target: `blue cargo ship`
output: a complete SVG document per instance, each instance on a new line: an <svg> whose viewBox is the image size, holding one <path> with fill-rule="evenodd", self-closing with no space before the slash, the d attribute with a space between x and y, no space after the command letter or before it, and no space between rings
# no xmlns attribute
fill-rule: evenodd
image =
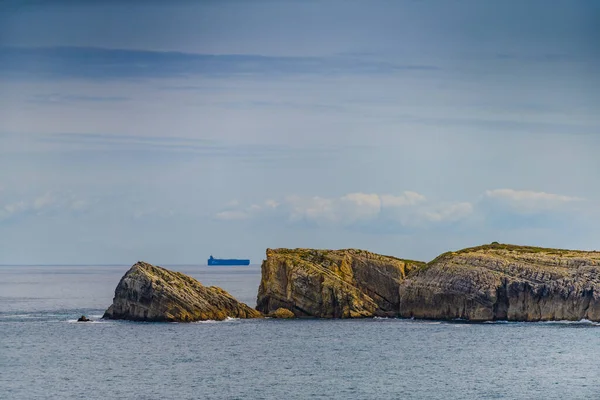
<svg viewBox="0 0 600 400"><path fill-rule="evenodd" d="M222 266L241 265L249 265L251 260L247 259L219 259L213 258L212 254L208 260L208 265L211 266L219 266L224 265Z"/></svg>

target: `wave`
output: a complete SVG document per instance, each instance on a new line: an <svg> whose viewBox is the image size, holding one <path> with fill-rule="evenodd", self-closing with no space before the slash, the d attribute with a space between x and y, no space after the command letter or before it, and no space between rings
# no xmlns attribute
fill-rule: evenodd
<svg viewBox="0 0 600 400"><path fill-rule="evenodd" d="M582 319L580 320L568 320L546 321L540 321L540 323L547 324L568 325L583 325L596 326L600 326L600 322L597 322L586 319Z"/></svg>
<svg viewBox="0 0 600 400"><path fill-rule="evenodd" d="M197 321L191 323L200 324L206 324L221 323L225 323L241 321L241 319L239 318L226 317L225 319L220 321L218 320L209 320Z"/></svg>

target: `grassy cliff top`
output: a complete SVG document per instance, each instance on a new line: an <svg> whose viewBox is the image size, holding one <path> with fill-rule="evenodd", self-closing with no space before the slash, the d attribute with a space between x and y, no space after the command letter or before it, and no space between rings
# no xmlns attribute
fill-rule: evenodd
<svg viewBox="0 0 600 400"><path fill-rule="evenodd" d="M527 253L539 253L553 255L562 255L567 256L571 255L584 256L586 255L591 256L596 256L600 255L600 251L591 251L575 250L529 246L524 246L492 242L494 243L464 249L454 252L458 254L483 251L500 252Z"/></svg>
<svg viewBox="0 0 600 400"><path fill-rule="evenodd" d="M549 248L530 246L524 246L491 242L493 243L443 253L427 264L430 265L460 254L462 256L470 254L477 255L502 256L512 257L514 258L535 256L540 257L585 258L600 260L600 251L589 251Z"/></svg>
<svg viewBox="0 0 600 400"><path fill-rule="evenodd" d="M425 262L407 259L404 259L392 256L383 255L359 249L336 249L338 250L324 249L296 248L295 249L287 248L277 248L275 249L267 249L266 251L267 257L274 255L277 255L287 257L294 257L306 259L310 259L316 256L327 257L342 257L346 255L357 257L362 257L380 260L393 260L403 262L409 264L424 265Z"/></svg>

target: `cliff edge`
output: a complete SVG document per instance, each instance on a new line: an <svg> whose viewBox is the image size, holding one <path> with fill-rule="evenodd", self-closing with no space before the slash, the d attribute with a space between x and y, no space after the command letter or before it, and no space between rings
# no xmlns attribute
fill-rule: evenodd
<svg viewBox="0 0 600 400"><path fill-rule="evenodd" d="M443 254L422 268L409 275L399 286L399 314L403 317L438 319L462 319L474 321L499 320L521 321L574 320L587 319L600 322L600 252L591 252L508 245L495 243Z"/></svg>
<svg viewBox="0 0 600 400"><path fill-rule="evenodd" d="M165 322L188 322L204 320L223 320L228 317L235 318L258 318L262 316L259 312L238 301L220 287L207 287L191 277L143 262L138 262L130 268L117 285L112 305L105 312L103 318L142 321Z"/></svg>
<svg viewBox="0 0 600 400"><path fill-rule="evenodd" d="M267 249L266 258L261 265L262 275L257 300L257 309L265 314L270 314L279 309L289 310L297 317L348 318L382 316L397 316L399 305L399 283L414 269L424 266L424 263L380 255L361 250Z"/></svg>

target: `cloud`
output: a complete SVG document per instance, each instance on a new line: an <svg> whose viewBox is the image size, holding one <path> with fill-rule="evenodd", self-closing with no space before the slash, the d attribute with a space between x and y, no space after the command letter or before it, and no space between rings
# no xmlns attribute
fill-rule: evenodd
<svg viewBox="0 0 600 400"><path fill-rule="evenodd" d="M426 201L426 197L418 193L409 191L405 191L401 196L386 195L382 195L381 199L383 206L398 207L409 205L414 205Z"/></svg>
<svg viewBox="0 0 600 400"><path fill-rule="evenodd" d="M276 201L271 199L269 199L265 201L265 205L268 207L273 208L277 208L279 205L280 204Z"/></svg>
<svg viewBox="0 0 600 400"><path fill-rule="evenodd" d="M230 211L223 211L216 214L215 217L218 219L227 221L236 220L243 220L249 218L249 215L242 211L232 210Z"/></svg>
<svg viewBox="0 0 600 400"><path fill-rule="evenodd" d="M0 204L0 221L13 219L21 217L32 216L39 216L49 214L62 212L71 213L78 213L86 211L91 204L87 201L79 198L71 193L58 194L51 192L46 192L44 194L24 200L19 200L8 203L4 205Z"/></svg>
<svg viewBox="0 0 600 400"><path fill-rule="evenodd" d="M70 104L80 102L91 102L95 103L110 102L120 102L129 100L129 97L119 96L101 96L79 95L52 93L49 94L40 94L32 96L28 101L31 103L52 104Z"/></svg>
<svg viewBox="0 0 600 400"><path fill-rule="evenodd" d="M582 198L550 193L527 190L499 189L486 191L484 196L486 200L494 205L508 208L516 212L528 213L543 212L557 209L574 202L579 202L584 200Z"/></svg>
<svg viewBox="0 0 600 400"><path fill-rule="evenodd" d="M433 65L405 64L368 60L347 59L343 57L302 57L229 54L219 55L164 51L133 50L87 47L11 47L0 47L0 74L16 78L54 79L60 78L113 79L133 79L202 76L211 76L254 75L258 76L305 75L341 74L391 74L400 71L433 71L439 68ZM98 99L89 101L104 101Z"/></svg>
<svg viewBox="0 0 600 400"><path fill-rule="evenodd" d="M334 198L315 196L310 197L294 195L290 195L279 201L271 199L265 201L263 205L254 205L240 209L231 208L217 213L215 217L222 220L257 219L270 219L289 224L295 225L352 227L373 228L377 225L392 225L398 228L421 228L434 223L452 223L468 217L472 212L473 208L470 203L428 204L425 196L416 192L406 191L399 195L353 192Z"/></svg>
<svg viewBox="0 0 600 400"><path fill-rule="evenodd" d="M432 222L449 222L458 221L467 217L472 214L473 210L473 204L466 202L459 203L455 203L446 205L437 206L430 210L424 212L423 215L426 219Z"/></svg>
<svg viewBox="0 0 600 400"><path fill-rule="evenodd" d="M112 133L66 133L31 134L31 138L24 135L14 135L15 139L28 140L20 146L26 152L30 151L31 146L38 145L51 151L68 152L75 150L80 157L85 151L89 155L106 158L125 153L152 156L154 161L162 155L165 159L172 160L172 156L194 158L216 158L221 159L228 158L242 160L247 162L260 163L279 162L283 159L287 160L306 160L307 157L329 159L334 155L342 154L347 151L366 148L368 146L344 145L319 145L285 144L237 143L230 141L219 141L211 139L166 135L152 136Z"/></svg>
<svg viewBox="0 0 600 400"><path fill-rule="evenodd" d="M531 191L521 191L510 189L496 189L485 191L480 198L473 201L440 202L430 200L420 193L406 191L399 195L356 192L349 193L338 197L305 196L291 195L277 201L271 199L260 205L254 205L243 208L230 208L217 214L217 218L223 220L256 219L269 220L274 223L318 227L335 227L343 229L356 229L368 232L390 233L409 232L424 230L447 229L459 223L472 229L514 229L525 226L530 228L537 226L546 228L577 215L577 210L566 209L565 205L581 201L578 197Z"/></svg>
<svg viewBox="0 0 600 400"><path fill-rule="evenodd" d="M26 210L27 206L25 202L21 201L13 203L7 204L0 208L0 221L7 219L12 216L16 215Z"/></svg>
<svg viewBox="0 0 600 400"><path fill-rule="evenodd" d="M33 200L32 208L37 211L41 211L55 204L56 200L54 196L51 192L48 192L43 195Z"/></svg>

